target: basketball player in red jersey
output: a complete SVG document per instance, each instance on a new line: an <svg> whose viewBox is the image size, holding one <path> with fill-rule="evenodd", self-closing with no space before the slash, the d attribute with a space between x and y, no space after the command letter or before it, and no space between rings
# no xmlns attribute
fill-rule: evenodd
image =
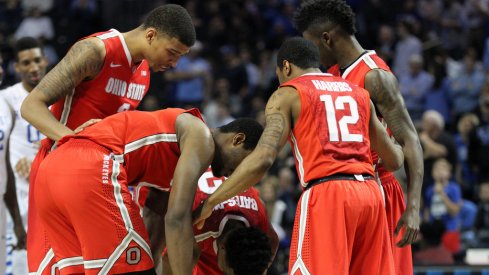
<svg viewBox="0 0 489 275"><path fill-rule="evenodd" d="M295 20L299 30L305 38L313 42L320 50L322 66L330 67L328 72L341 77L367 90L378 112L378 118L388 126L390 131L398 143L402 146L406 161L405 166L408 182L407 201L406 205L402 188L392 172L387 171L375 151L372 151L373 161L385 194L387 219L397 274L413 274L411 249L410 245L416 238L420 221L419 216L421 188L423 176L423 156L418 136L405 107L403 99L399 91L397 79L382 59L373 51L365 51L355 38L355 16L350 7L342 0L313 0L304 2L298 12Z"/></svg>
<svg viewBox="0 0 489 275"><path fill-rule="evenodd" d="M161 71L175 66L180 56L188 52L195 40L195 31L190 17L184 8L177 5L163 5L150 12L141 26L126 33L121 33L114 29L92 35L75 43L66 55L45 77L33 90L23 103L21 110L22 116L50 139L43 141L38 154L32 165L30 179L30 193L34 192L37 169L56 141L65 135L72 134L75 129L91 119L101 119L117 112L135 109L149 88L150 70ZM37 221L36 202L30 194L29 199L28 222L29 228L27 244L29 271L39 274L50 274L53 254L47 242L42 224ZM51 113L47 107L52 104ZM90 121L83 127L94 121Z"/></svg>
<svg viewBox="0 0 489 275"><path fill-rule="evenodd" d="M381 193L375 179L370 150L371 145L382 157L386 169L394 170L402 166L403 156L401 149L391 141L382 125L375 117L375 112L367 91L338 77L322 73L319 69L319 51L312 43L302 38L293 38L284 42L278 53L276 70L281 86L273 93L266 106L266 127L254 151L240 164L229 178L209 198L204 204L201 217L196 220L199 226L215 205L255 184L265 174L288 139L292 146L299 178L304 190L298 204L292 240L289 264L289 274L393 274L394 269Z"/></svg>
<svg viewBox="0 0 489 275"><path fill-rule="evenodd" d="M202 229L194 228L194 233L198 248L194 255L195 266L193 271L194 275L248 274L263 274L271 263L278 247L278 237L268 219L265 208L255 188L250 188L230 199L222 203L215 208ZM221 184L226 177L215 177L210 167L199 179L193 207L194 212ZM163 274L168 275L173 273L169 267L167 253L164 254ZM152 239L154 234L163 233L163 229L156 232L149 232ZM160 222L158 217L151 222ZM156 198L155 192L151 192L152 196ZM158 241L165 240L159 236ZM165 201L161 197L159 201Z"/></svg>
<svg viewBox="0 0 489 275"><path fill-rule="evenodd" d="M50 153L40 165L36 183L43 187L35 190L35 196L41 220L46 228L61 274L123 274L136 271L132 274L155 274L146 231L137 205L132 199L128 187L141 182L151 182L153 187L170 193L165 218L165 228L170 264L175 274L190 274L192 270L192 252L194 241L191 216L197 182L200 176L211 164L216 175L229 175L244 157L255 147L263 129L258 122L251 119L239 119L217 129L209 130L203 121L198 110L167 109L154 112L124 112L109 117L75 135L68 135L60 140L58 148ZM77 165L65 165L75 159Z"/></svg>

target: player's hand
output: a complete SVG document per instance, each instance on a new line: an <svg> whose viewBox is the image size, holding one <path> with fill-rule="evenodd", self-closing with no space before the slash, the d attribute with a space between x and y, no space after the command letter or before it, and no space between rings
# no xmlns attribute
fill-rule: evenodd
<svg viewBox="0 0 489 275"><path fill-rule="evenodd" d="M396 237L404 226L404 232L403 237L396 245L399 247L403 247L411 244L417 239L417 235L419 231L420 217L417 209L413 208L408 208L402 215L396 226L394 234Z"/></svg>
<svg viewBox="0 0 489 275"><path fill-rule="evenodd" d="M14 249L19 250L26 249L26 232L22 224L19 224L14 226L14 231L17 239L17 243Z"/></svg>
<svg viewBox="0 0 489 275"><path fill-rule="evenodd" d="M212 213L214 206L210 206L207 202L208 201L204 201L198 208L194 210L193 214L194 226L195 224L198 230L202 229L205 223L205 221Z"/></svg>
<svg viewBox="0 0 489 275"><path fill-rule="evenodd" d="M29 159L25 157L23 157L16 163L15 168L16 173L21 177L27 179L29 179L29 177L31 169L32 161Z"/></svg>
<svg viewBox="0 0 489 275"><path fill-rule="evenodd" d="M100 121L102 120L100 119L91 119L87 121L75 129L74 132L76 134L80 132L86 128L94 124L99 122Z"/></svg>

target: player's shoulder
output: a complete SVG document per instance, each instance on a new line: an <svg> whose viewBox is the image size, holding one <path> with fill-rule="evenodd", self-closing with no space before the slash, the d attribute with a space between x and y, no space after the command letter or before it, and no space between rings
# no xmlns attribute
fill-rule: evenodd
<svg viewBox="0 0 489 275"><path fill-rule="evenodd" d="M95 54L100 57L105 57L106 51L105 44L100 38L94 37L88 37L78 41L74 44L73 45L70 50L72 52L77 52Z"/></svg>
<svg viewBox="0 0 489 275"><path fill-rule="evenodd" d="M366 88L371 87L382 87L394 85L397 85L398 81L394 74L392 72L379 68L375 69L373 69L367 72L365 76L365 86Z"/></svg>

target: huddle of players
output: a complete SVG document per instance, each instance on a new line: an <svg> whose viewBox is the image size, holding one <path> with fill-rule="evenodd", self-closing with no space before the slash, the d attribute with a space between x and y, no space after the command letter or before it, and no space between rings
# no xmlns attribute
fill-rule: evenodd
<svg viewBox="0 0 489 275"><path fill-rule="evenodd" d="M123 91L110 93L115 82L120 87L143 87L145 94L149 84L149 70L161 71L174 66L180 56L188 52L195 39L195 33L189 14L178 5L165 5L152 11L141 26L126 33L111 30L93 35L76 43L62 60L30 93L22 104L22 116L49 138L43 141L30 174L28 254L29 272L49 275L54 268L62 274L154 274L153 259L161 255L145 229L160 225L164 215L164 229L149 233L159 236L157 240L166 240L165 267L177 274L189 274L201 249L200 259L195 272L200 268L203 275L218 271L217 266L227 274L262 274L269 265L276 250L275 235L267 220L256 191L250 187L260 180L288 138L293 147L298 174L305 191L300 199L294 229L289 270L290 274L412 274L409 245L414 240L418 229L419 192L422 173L419 144L392 75L385 63L372 52L363 51L354 38L354 15L346 4L339 0L304 2L297 18L298 26L308 40L293 38L285 41L278 53L277 72L281 85L267 103L265 129L251 119L239 119L217 129L208 129L198 110L167 109L154 112L120 112L136 108L140 99ZM146 207L157 211L157 218L143 223L138 202L132 199L129 187L142 182L163 192L167 199L146 200ZM196 187L200 177L210 165L216 177L231 176L211 195ZM402 165L405 157L409 175L408 206L406 211L399 185L387 170L396 170ZM384 117L403 149L392 142L377 118L370 98ZM385 208L374 174L373 162L386 192ZM192 228L192 209L200 214L198 228ZM320 63L331 68L334 75L320 73ZM380 155L382 162L371 159L370 146ZM405 231L397 249L395 238L401 227ZM340 78L352 79L357 86ZM395 183L384 184L383 179ZM349 50L348 55L338 53Z"/></svg>

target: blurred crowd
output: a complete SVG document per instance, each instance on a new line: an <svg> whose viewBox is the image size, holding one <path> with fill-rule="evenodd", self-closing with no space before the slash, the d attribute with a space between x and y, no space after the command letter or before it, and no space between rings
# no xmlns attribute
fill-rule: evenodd
<svg viewBox="0 0 489 275"><path fill-rule="evenodd" d="M399 88L412 119L417 127L424 151L425 169L421 234L413 248L415 264L442 264L463 263L466 249L474 247L489 247L489 40L489 0L349 0L357 15L358 40L366 48L375 50L391 67L399 80ZM0 0L0 49L6 73L3 87L16 83L11 43L22 36L32 36L42 40L50 65L54 66L76 40L92 33L114 28L124 32L138 25L144 14L156 6L168 2L182 4L193 17L198 39L187 56L182 57L176 68L164 73L153 73L149 92L140 109L153 110L165 107L197 107L202 110L210 127L220 126L238 117L252 117L264 124L264 109L266 101L279 84L275 76L275 52L286 37L299 35L292 22L299 0L210 0L206 1L92 0ZM274 268L276 273L286 270L288 250L297 201L301 193L290 148L286 148L268 174L258 186L272 222L282 240ZM400 171L397 176L402 181L405 176Z"/></svg>

